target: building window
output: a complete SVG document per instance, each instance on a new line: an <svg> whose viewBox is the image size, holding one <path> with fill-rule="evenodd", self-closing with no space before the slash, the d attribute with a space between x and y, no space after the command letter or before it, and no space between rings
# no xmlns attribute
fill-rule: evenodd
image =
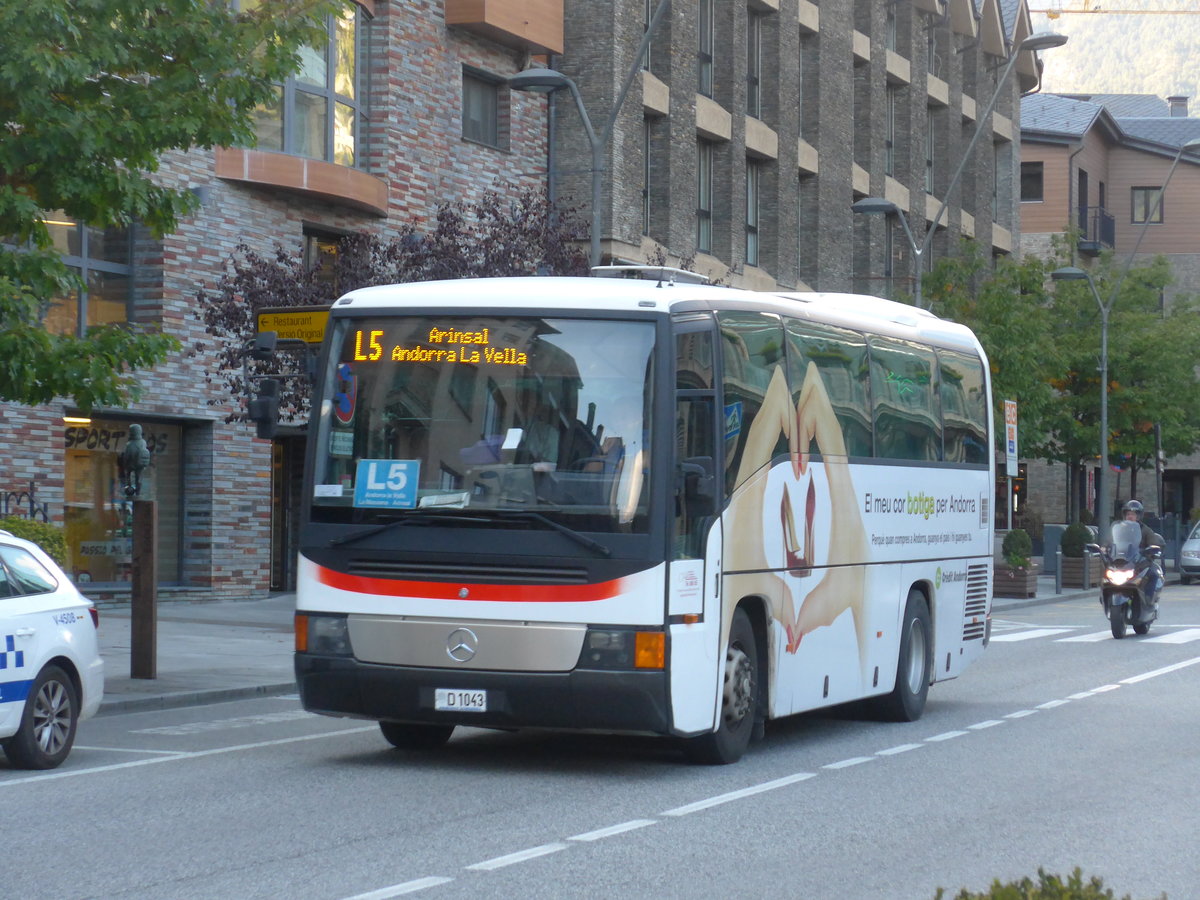
<svg viewBox="0 0 1200 900"><path fill-rule="evenodd" d="M1163 210L1164 204L1161 187L1133 187L1131 191L1132 199L1132 213L1131 222L1135 224L1143 224L1148 223L1159 224L1163 222Z"/></svg>
<svg viewBox="0 0 1200 900"><path fill-rule="evenodd" d="M463 80L462 134L464 139L480 143L503 150L502 143L499 110L502 85L500 81L475 70L463 69Z"/></svg>
<svg viewBox="0 0 1200 900"><path fill-rule="evenodd" d="M1021 202L1040 202L1044 199L1043 194L1043 162L1021 162Z"/></svg>
<svg viewBox="0 0 1200 900"><path fill-rule="evenodd" d="M884 171L887 176L895 176L895 158L897 89L889 87L886 92L886 113L884 151L885 155L884 162Z"/></svg>
<svg viewBox="0 0 1200 900"><path fill-rule="evenodd" d="M127 583L131 581L132 503L121 488L117 462L128 441L130 421L91 419L80 424L64 425L63 439L65 463L64 494L64 532L68 561L67 570L76 583ZM142 420L143 436L150 453L150 466L142 473L140 499L156 501L158 522L158 574L160 583L179 583L180 576L183 500L183 430L182 426Z"/></svg>
<svg viewBox="0 0 1200 900"><path fill-rule="evenodd" d="M762 25L763 17L751 11L748 15L747 42L747 114L756 118L762 119Z"/></svg>
<svg viewBox="0 0 1200 900"><path fill-rule="evenodd" d="M61 212L53 212L44 219L55 249L61 254L64 263L76 270L84 285L82 291L74 291L52 300L42 323L48 332L84 337L88 327L128 321L132 281L132 232L126 228L99 229L80 226Z"/></svg>
<svg viewBox="0 0 1200 900"><path fill-rule="evenodd" d="M642 235L650 235L650 221L651 201L650 197L651 169L651 120L647 116L643 120L642 150L643 154L642 183L641 195L642 199Z"/></svg>
<svg viewBox="0 0 1200 900"><path fill-rule="evenodd" d="M644 11L643 34L648 31L654 14L656 4L656 0L644 0ZM645 53L642 62L642 68L647 71L651 71L652 41L647 43Z"/></svg>
<svg viewBox="0 0 1200 900"><path fill-rule="evenodd" d="M756 267L759 263L760 186L761 178L761 164L754 161L747 161L746 170L746 263Z"/></svg>
<svg viewBox="0 0 1200 900"><path fill-rule="evenodd" d="M327 16L327 40L320 45L301 49L301 70L277 88L274 97L256 109L255 126L258 147L326 161L352 167L361 164L365 155L361 151L366 129L365 93L360 86L365 71L364 24L358 6ZM239 0L240 9L256 8L262 0Z"/></svg>
<svg viewBox="0 0 1200 900"><path fill-rule="evenodd" d="M931 107L927 112L927 124L925 140L925 164L924 187L925 192L929 194L935 193L935 158L936 136L936 124L937 118L934 111Z"/></svg>
<svg viewBox="0 0 1200 900"><path fill-rule="evenodd" d="M714 147L711 142L700 140L698 144L697 215L697 252L711 253L712 245L713 178Z"/></svg>
<svg viewBox="0 0 1200 900"><path fill-rule="evenodd" d="M884 36L886 49L891 51L896 52L897 48L897 17L894 3L888 3L886 9L885 28L885 32Z"/></svg>
<svg viewBox="0 0 1200 900"><path fill-rule="evenodd" d="M305 226L303 236L303 259L305 270L314 273L314 280L323 285L328 285L331 303L341 292L338 285L337 262L340 242L346 234L319 229Z"/></svg>
<svg viewBox="0 0 1200 900"><path fill-rule="evenodd" d="M714 0L699 0L698 43L698 92L705 96L711 97L713 92L714 30Z"/></svg>

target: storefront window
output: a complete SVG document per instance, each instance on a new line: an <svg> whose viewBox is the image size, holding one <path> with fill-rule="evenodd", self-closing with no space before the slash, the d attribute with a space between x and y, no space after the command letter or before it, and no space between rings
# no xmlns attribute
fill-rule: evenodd
<svg viewBox="0 0 1200 900"><path fill-rule="evenodd" d="M132 503L122 490L117 461L127 442L130 422L94 419L88 424L64 426L65 466L65 534L68 556L68 572L76 583L127 583L131 581ZM182 427L175 425L143 421L143 436L150 451L150 465L142 474L140 499L157 501L158 520L158 582L177 583L180 579L182 507Z"/></svg>

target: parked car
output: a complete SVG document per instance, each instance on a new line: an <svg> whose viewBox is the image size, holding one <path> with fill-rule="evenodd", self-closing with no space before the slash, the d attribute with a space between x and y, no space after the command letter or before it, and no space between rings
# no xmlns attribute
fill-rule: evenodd
<svg viewBox="0 0 1200 900"><path fill-rule="evenodd" d="M1192 579L1200 579L1200 522L1197 523L1182 545L1179 564L1180 568L1180 575L1182 584L1187 585L1191 583Z"/></svg>
<svg viewBox="0 0 1200 900"><path fill-rule="evenodd" d="M62 764L71 750L79 721L96 713L103 695L103 665L97 637L98 615L95 605L80 593L59 567L39 546L0 530L0 745L11 764L19 768L48 769Z"/></svg>

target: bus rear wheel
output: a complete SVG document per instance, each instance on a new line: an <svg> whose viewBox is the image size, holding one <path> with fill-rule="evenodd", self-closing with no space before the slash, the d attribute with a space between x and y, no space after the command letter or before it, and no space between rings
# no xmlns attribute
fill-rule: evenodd
<svg viewBox="0 0 1200 900"><path fill-rule="evenodd" d="M685 746L686 755L693 763L709 765L723 765L735 762L745 753L753 733L759 700L758 647L753 628L745 611L740 608L734 612L724 666L720 721L715 731L688 740Z"/></svg>
<svg viewBox="0 0 1200 900"><path fill-rule="evenodd" d="M384 738L395 748L403 750L431 750L443 746L449 739L454 729L454 725L436 725L404 723L381 721L379 725Z"/></svg>
<svg viewBox="0 0 1200 900"><path fill-rule="evenodd" d="M892 692L876 700L876 709L880 716L890 721L915 721L922 716L927 697L932 667L932 644L931 621L924 594L914 588L908 594L902 626L895 687Z"/></svg>

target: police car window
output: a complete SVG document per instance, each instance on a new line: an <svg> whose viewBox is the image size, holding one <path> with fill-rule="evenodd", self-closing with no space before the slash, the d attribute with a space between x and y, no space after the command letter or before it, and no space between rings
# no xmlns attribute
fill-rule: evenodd
<svg viewBox="0 0 1200 900"><path fill-rule="evenodd" d="M50 592L56 589L57 584L54 578L39 561L24 549L12 547L0 547L0 555L8 571L9 576L8 593L16 596Z"/></svg>

